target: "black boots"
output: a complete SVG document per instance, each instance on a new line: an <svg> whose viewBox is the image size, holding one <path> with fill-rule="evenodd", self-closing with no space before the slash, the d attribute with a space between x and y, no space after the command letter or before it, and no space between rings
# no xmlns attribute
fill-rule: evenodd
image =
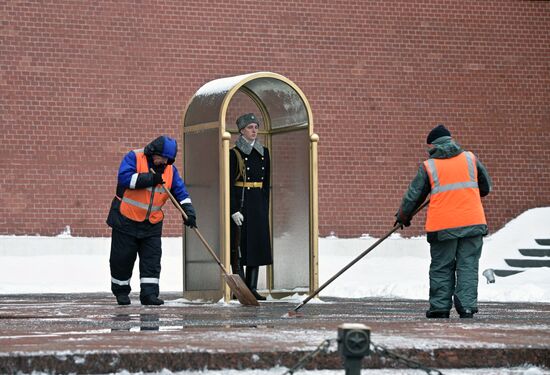
<svg viewBox="0 0 550 375"><path fill-rule="evenodd" d="M140 300L142 305L163 305L164 301L156 296L154 295L148 295L144 296L140 296ZM116 298L118 305L130 305L131 301L128 295L122 294L120 295L116 295Z"/></svg>
<svg viewBox="0 0 550 375"><path fill-rule="evenodd" d="M266 297L265 297L261 295L257 292L257 287L259 271L259 267L257 266L254 267L248 266L246 268L246 280L245 280L247 285L256 299L262 301L266 300Z"/></svg>
<svg viewBox="0 0 550 375"><path fill-rule="evenodd" d="M449 318L451 314L447 311L432 311L428 310L427 312L426 310L426 317L430 319L439 318ZM461 318L470 319L474 317L474 312L471 311L473 310L466 310L459 312L460 319Z"/></svg>
<svg viewBox="0 0 550 375"><path fill-rule="evenodd" d="M463 318L470 319L474 317L474 314L478 312L478 310L476 307L472 308L468 308L464 307L457 295L454 295L453 298L454 304L456 309L459 314L460 318Z"/></svg>
<svg viewBox="0 0 550 375"><path fill-rule="evenodd" d="M128 295L116 295L116 298L118 305L130 305L131 303L131 301Z"/></svg>
<svg viewBox="0 0 550 375"><path fill-rule="evenodd" d="M477 307L469 308L465 308L458 297L458 296L454 295L453 298L455 308L459 315L463 319L470 319L474 317L474 314L478 312ZM430 309L426 311L426 317L430 319L439 318L443 318L445 319L450 317L450 313L449 310L431 310L431 303L430 305Z"/></svg>
<svg viewBox="0 0 550 375"><path fill-rule="evenodd" d="M140 300L142 305L163 305L164 303L164 301L156 296L154 295L147 295L145 296L140 296Z"/></svg>
<svg viewBox="0 0 550 375"><path fill-rule="evenodd" d="M449 318L450 314L449 311L435 311L427 310L426 313L426 318L431 319L436 319L441 318L445 319Z"/></svg>
<svg viewBox="0 0 550 375"><path fill-rule="evenodd" d="M263 296L258 293L256 289L250 291L252 292L252 293L257 300L261 301L265 301L266 299L267 298Z"/></svg>

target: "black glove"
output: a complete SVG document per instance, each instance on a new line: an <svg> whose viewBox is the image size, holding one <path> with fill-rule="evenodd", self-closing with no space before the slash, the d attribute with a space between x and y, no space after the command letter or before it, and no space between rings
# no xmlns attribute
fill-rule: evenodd
<svg viewBox="0 0 550 375"><path fill-rule="evenodd" d="M185 225L191 228L195 228L197 227L196 222L196 214L194 208L191 203L185 203L181 205L181 206L187 216L187 220L184 219L185 223Z"/></svg>
<svg viewBox="0 0 550 375"><path fill-rule="evenodd" d="M161 164L157 165L153 165L153 167L152 167L156 174L158 174L162 175L164 172L167 165L165 164Z"/></svg>
<svg viewBox="0 0 550 375"><path fill-rule="evenodd" d="M153 173L155 174L152 174L152 179L154 186L158 185L159 184L164 184L163 177L162 179L162 174L157 173Z"/></svg>
<svg viewBox="0 0 550 375"><path fill-rule="evenodd" d="M401 209L401 207L396 214L396 220L394 224L394 226L398 225L399 224L401 228L402 230L403 228L403 226L408 227L411 225L411 218L406 215L404 215Z"/></svg>
<svg viewBox="0 0 550 375"><path fill-rule="evenodd" d="M163 184L164 182L161 174L149 173L139 173L138 176L135 186L136 189L141 189L150 187L155 186L159 184Z"/></svg>

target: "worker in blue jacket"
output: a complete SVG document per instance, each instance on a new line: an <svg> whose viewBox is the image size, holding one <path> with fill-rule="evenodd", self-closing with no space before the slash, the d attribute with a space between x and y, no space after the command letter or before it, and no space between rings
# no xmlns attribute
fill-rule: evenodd
<svg viewBox="0 0 550 375"><path fill-rule="evenodd" d="M165 302L159 298L159 283L162 250L161 245L162 227L164 215L162 208L169 198L166 188L172 193L187 215L186 226L196 227L196 215L188 191L174 164L177 152L177 142L170 137L160 136L148 144L145 148L131 151L125 155L119 168L116 195L113 199L106 223L112 228L110 261L111 279L111 289L119 305L127 305L131 303L129 296L131 290L130 281L136 257L139 253L140 285L140 300L142 305L161 305Z"/></svg>

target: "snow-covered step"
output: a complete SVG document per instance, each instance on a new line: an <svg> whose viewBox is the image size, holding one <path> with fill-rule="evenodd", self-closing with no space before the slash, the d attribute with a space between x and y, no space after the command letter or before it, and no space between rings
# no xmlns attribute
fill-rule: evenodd
<svg viewBox="0 0 550 375"><path fill-rule="evenodd" d="M522 255L526 256L541 257L550 257L550 249L519 249L519 251Z"/></svg>
<svg viewBox="0 0 550 375"><path fill-rule="evenodd" d="M507 264L512 267L526 268L545 267L550 267L550 260L530 259L504 259Z"/></svg>
<svg viewBox="0 0 550 375"><path fill-rule="evenodd" d="M495 269L494 272L495 275L499 277L505 277L517 274L523 272L523 270L508 270L510 269L505 270L499 269Z"/></svg>

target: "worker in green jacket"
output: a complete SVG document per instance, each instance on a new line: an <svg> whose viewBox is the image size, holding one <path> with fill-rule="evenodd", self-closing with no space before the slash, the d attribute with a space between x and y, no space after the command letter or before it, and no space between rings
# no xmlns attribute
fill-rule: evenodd
<svg viewBox="0 0 550 375"><path fill-rule="evenodd" d="M471 318L478 311L477 300L478 274L479 261L483 243L482 237L488 233L481 197L488 195L492 187L492 183L485 167L473 153L463 150L453 139L449 130L443 125L437 125L428 135L427 142L430 146L428 159L421 164L416 175L405 194L396 216L396 222L409 227L413 212L430 196L426 222L427 239L430 244L431 261L429 273L430 283L429 301L430 305L426 313L426 318L448 318L454 301L454 305L461 318Z"/></svg>

